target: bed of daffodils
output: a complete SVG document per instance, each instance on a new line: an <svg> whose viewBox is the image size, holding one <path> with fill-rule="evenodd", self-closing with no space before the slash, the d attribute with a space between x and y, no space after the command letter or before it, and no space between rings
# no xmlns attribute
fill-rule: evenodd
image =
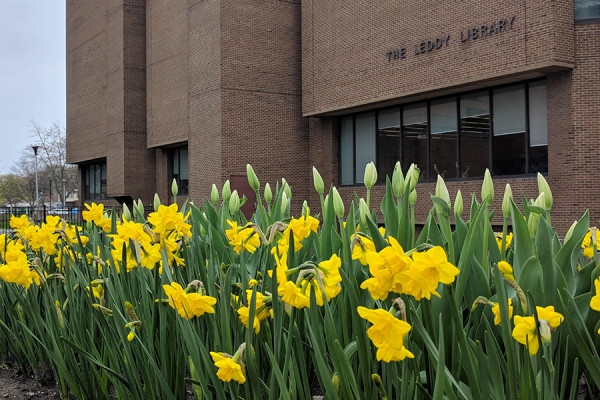
<svg viewBox="0 0 600 400"><path fill-rule="evenodd" d="M315 189L320 194L319 214L312 214L306 201L298 215L290 215L291 188L284 180L273 189L262 185L249 165L247 178L258 199L255 215L248 222L239 209L242 201L227 181L220 192L214 185L210 200L202 204L164 205L156 197L153 212L144 217L141 201L119 215L99 204L86 204L83 227L73 226L52 215L36 226L25 216L11 217L12 233L0 235L0 358L10 356L29 372L50 365L65 398L100 399L308 399L319 393L327 399L576 399L582 376L590 393L598 390L600 379L599 337L600 285L598 265L598 229L591 227L587 214L574 223L564 238L559 238L549 222L553 196L543 176L538 176L539 198L514 200L509 186L505 187L502 210L489 210L495 191L488 172L480 193L469 196L470 215L464 216L461 192L452 203L441 177L430 199L432 209L421 232L415 232L414 210L419 169L413 165L404 175L398 164L388 181L382 204L370 204L370 189L378 179L372 163L365 169L366 200L359 197L345 205L334 186L327 193L319 173L313 169ZM503 232L493 232L490 213L503 213Z"/></svg>

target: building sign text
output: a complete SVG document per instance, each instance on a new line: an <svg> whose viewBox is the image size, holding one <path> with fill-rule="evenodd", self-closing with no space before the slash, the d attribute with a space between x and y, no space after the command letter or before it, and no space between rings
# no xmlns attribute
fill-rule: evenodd
<svg viewBox="0 0 600 400"><path fill-rule="evenodd" d="M500 19L489 23L483 23L479 25L471 27L461 30L459 36L454 41L463 43L480 39L507 31L512 29L515 18L513 15L512 17ZM451 39L451 35L444 35L433 39L424 40L413 46L414 55L418 55L444 48L449 46ZM400 48L388 51L386 55L388 62L405 59L407 56L407 47L400 47Z"/></svg>

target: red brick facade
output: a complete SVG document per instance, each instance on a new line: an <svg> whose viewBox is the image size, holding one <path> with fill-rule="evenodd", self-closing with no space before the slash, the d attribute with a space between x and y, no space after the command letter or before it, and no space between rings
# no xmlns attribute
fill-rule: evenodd
<svg viewBox="0 0 600 400"><path fill-rule="evenodd" d="M312 187L311 166L316 165L325 180L339 186L339 116L510 83L545 77L547 85L549 182L554 191L553 222L563 231L589 207L592 221L600 219L600 206L595 205L600 194L597 139L599 126L600 48L598 23L574 24L573 0L502 0L497 3L444 1L407 2L353 0L343 3L333 0L192 0L177 2L165 0L115 0L96 2L67 0L67 106L68 161L80 164L104 158L108 164L107 197L150 200L155 191L165 200L170 192L172 146L187 145L189 153L189 197L198 201L209 195L211 184L245 173L245 165L251 162L263 184L285 177L293 189L296 209L306 197L314 208L319 203ZM524 193L529 199L538 196L535 175L515 177L495 177L496 197L494 205L498 208L505 183L510 183L515 194ZM419 183L417 218L424 221L431 204L426 198L434 191L434 183ZM447 181L452 199L459 188L466 197L471 192L479 194L481 179ZM346 200L364 188L352 186L339 189ZM375 188L374 201L382 198L382 187Z"/></svg>

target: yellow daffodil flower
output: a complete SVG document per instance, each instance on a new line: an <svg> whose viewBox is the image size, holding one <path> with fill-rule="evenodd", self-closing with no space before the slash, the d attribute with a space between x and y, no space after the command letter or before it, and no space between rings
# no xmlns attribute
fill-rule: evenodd
<svg viewBox="0 0 600 400"><path fill-rule="evenodd" d="M407 322L397 319L389 312L383 309L371 310L360 305L357 310L360 317L367 320L373 324L366 332L373 343L378 349L376 356L377 360L386 362L395 361L401 361L407 358L414 358L414 356L404 345L404 336L411 330L411 326Z"/></svg>
<svg viewBox="0 0 600 400"><path fill-rule="evenodd" d="M217 373L217 377L221 380L225 382L230 382L232 379L236 381L240 384L243 384L246 380L242 370L241 366L230 357L226 356L224 353L210 352L211 357L213 360L214 364L218 369Z"/></svg>
<svg viewBox="0 0 600 400"><path fill-rule="evenodd" d="M592 237L592 230L590 229L584 237L581 246L583 250L583 255L588 258L594 258L594 251ZM596 235L596 244L597 250L600 250L600 229L595 229Z"/></svg>
<svg viewBox="0 0 600 400"><path fill-rule="evenodd" d="M551 338L550 334L552 330L556 329L565 318L559 313L554 311L554 306L542 307L537 306L536 309L540 326L536 327L534 316L523 317L518 315L514 317L515 326L512 333L513 338L522 344L527 346L529 353L532 355L536 354L539 349L539 341L538 336L541 336L544 342L549 342Z"/></svg>
<svg viewBox="0 0 600 400"><path fill-rule="evenodd" d="M504 261L500 261L499 263L498 261L498 268L507 280L512 281L514 282L515 280L512 267L508 262Z"/></svg>
<svg viewBox="0 0 600 400"><path fill-rule="evenodd" d="M214 309L212 306L218 302L216 298L209 296L204 296L199 293L186 293L182 287L177 282L173 282L169 285L165 284L163 288L169 300L169 305L176 310L181 317L186 319L190 319L197 316L201 316L206 313L214 314Z"/></svg>
<svg viewBox="0 0 600 400"><path fill-rule="evenodd" d="M493 303L492 312L494 316L494 324L498 326L501 322L501 313L500 308L498 303ZM511 319L513 315L514 308L512 304L513 302L511 298L509 298L508 301L508 318Z"/></svg>

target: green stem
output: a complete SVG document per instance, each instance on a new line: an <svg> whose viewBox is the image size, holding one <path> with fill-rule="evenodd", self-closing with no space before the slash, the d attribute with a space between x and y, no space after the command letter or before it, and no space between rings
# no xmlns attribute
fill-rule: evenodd
<svg viewBox="0 0 600 400"><path fill-rule="evenodd" d="M448 216L440 215L438 212L438 219L442 228L443 232L448 244L448 252L450 260L448 261L454 265L456 265L455 254L452 233Z"/></svg>
<svg viewBox="0 0 600 400"><path fill-rule="evenodd" d="M502 243L501 254L503 260L507 259L506 258L506 242L507 232L508 218L504 218L503 225Z"/></svg>
<svg viewBox="0 0 600 400"><path fill-rule="evenodd" d="M481 262L487 276L488 281L490 277L490 268L488 258L488 241L490 225L489 218L489 206L485 203L481 205L484 207L483 213L484 211L483 219L484 217L483 226L483 246Z"/></svg>
<svg viewBox="0 0 600 400"><path fill-rule="evenodd" d="M411 248L414 247L415 237L415 206L413 205L410 206L411 210L411 229L410 246Z"/></svg>

